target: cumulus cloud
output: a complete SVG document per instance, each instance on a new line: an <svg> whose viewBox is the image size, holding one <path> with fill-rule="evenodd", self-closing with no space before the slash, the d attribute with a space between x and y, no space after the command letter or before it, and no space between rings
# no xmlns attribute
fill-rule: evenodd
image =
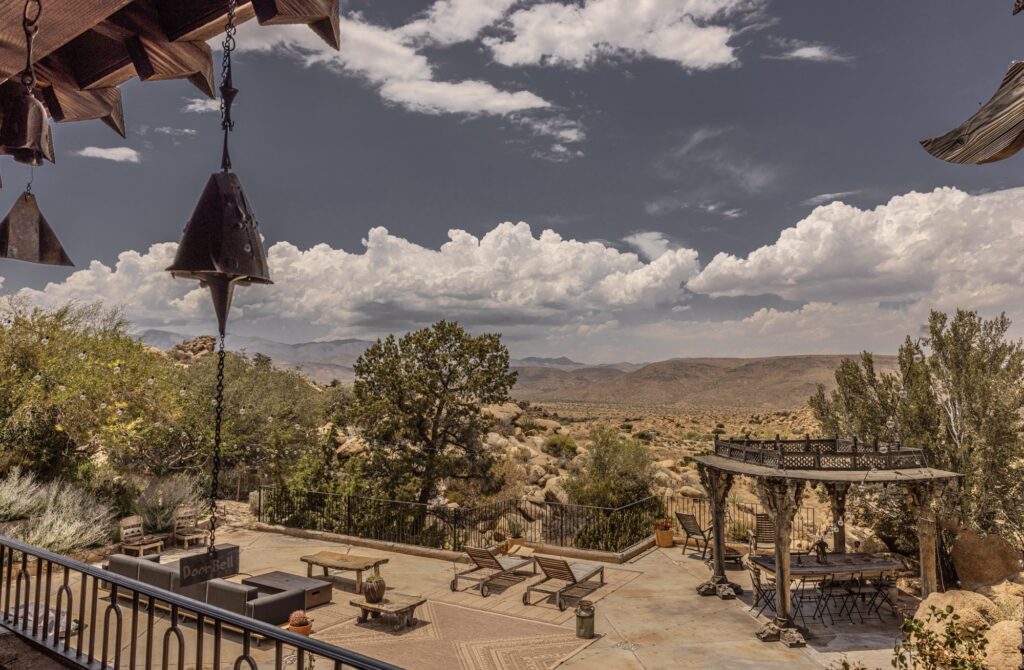
<svg viewBox="0 0 1024 670"><path fill-rule="evenodd" d="M659 258L670 250L670 243L663 233L654 231L647 231L643 232L639 232L623 238L623 241L637 248L646 259L651 260Z"/></svg>
<svg viewBox="0 0 1024 670"><path fill-rule="evenodd" d="M800 204L806 206L817 206L852 196L861 194L863 190L850 190L831 193L823 193L803 200Z"/></svg>
<svg viewBox="0 0 1024 670"><path fill-rule="evenodd" d="M141 156L139 152L134 149L127 147L108 147L104 148L92 146L88 146L80 150L72 152L75 155L91 158L96 158L110 161L119 162L137 163L141 162Z"/></svg>
<svg viewBox="0 0 1024 670"><path fill-rule="evenodd" d="M603 57L651 57L676 63L687 69L705 70L732 64L738 60L730 42L740 29L731 20L761 3L750 0L649 0L639 3L634 0L587 0L583 3L541 2L512 12L503 24L508 34L483 40L492 51L496 61L505 65L557 64L581 68Z"/></svg>
<svg viewBox="0 0 1024 670"><path fill-rule="evenodd" d="M220 103L219 99L203 98L184 98L185 103L179 110L184 113L220 113Z"/></svg>
<svg viewBox="0 0 1024 670"><path fill-rule="evenodd" d="M685 300L681 285L698 272L696 251L686 249L666 250L650 262L602 243L570 240L548 229L535 236L527 223L502 223L480 238L461 230L450 230L449 241L436 250L420 246L377 227L369 231L361 253L351 253L322 244L304 251L287 242L276 243L267 250L274 286L241 289L236 292L232 323L279 328L289 324L334 335L372 334L417 327L442 317L455 318L471 326L519 327L540 324L555 327L592 327L605 324L623 314L647 312ZM113 268L97 262L40 291L25 289L24 294L44 303L57 304L70 299L95 300L125 305L131 318L140 326L162 325L189 328L209 321L208 294L194 283L172 279L164 270L172 261L175 243L153 245L147 252L123 252Z"/></svg>
<svg viewBox="0 0 1024 670"><path fill-rule="evenodd" d="M844 53L833 47L819 43L796 40L775 40L776 45L782 49L779 53L765 54L764 58L780 60L801 60L819 62L827 62L848 63L854 60L852 56Z"/></svg>
<svg viewBox="0 0 1024 670"><path fill-rule="evenodd" d="M399 34L408 39L425 41L437 44L448 45L471 40L477 36L481 30L497 22L519 0L437 0L421 17L406 24L397 30Z"/></svg>

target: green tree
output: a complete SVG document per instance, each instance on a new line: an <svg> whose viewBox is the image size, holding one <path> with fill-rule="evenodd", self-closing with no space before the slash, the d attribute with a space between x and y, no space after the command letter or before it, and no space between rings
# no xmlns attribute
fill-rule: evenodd
<svg viewBox="0 0 1024 670"><path fill-rule="evenodd" d="M1020 542L1024 525L1024 510L1019 503L1024 493L1024 444L1020 435L1024 427L1024 345L1007 338L1010 321L1004 314L989 321L970 311L959 310L952 316L932 311L926 336L914 341L908 337L899 352L897 373L876 374L870 354L865 353L859 363L845 360L836 373L837 388L829 395L820 387L809 403L824 431L865 440L898 440L906 445L924 450L930 466L962 473L958 494L944 496L943 518L950 523L970 526L985 532L1012 532Z"/></svg>
<svg viewBox="0 0 1024 670"><path fill-rule="evenodd" d="M373 492L427 503L437 495L443 481L464 479L487 480L494 458L482 447L482 437L491 423L481 413L482 406L507 401L517 374L508 370L509 355L498 334L471 335L454 322L440 321L431 327L407 334L399 339L392 336L377 341L360 356L354 367L356 376L350 418L369 445L364 471Z"/></svg>
<svg viewBox="0 0 1024 670"><path fill-rule="evenodd" d="M651 496L655 470L650 448L641 441L623 435L615 429L605 426L597 426L590 433L591 444L580 475L569 477L562 485L573 503L590 506L616 508Z"/></svg>

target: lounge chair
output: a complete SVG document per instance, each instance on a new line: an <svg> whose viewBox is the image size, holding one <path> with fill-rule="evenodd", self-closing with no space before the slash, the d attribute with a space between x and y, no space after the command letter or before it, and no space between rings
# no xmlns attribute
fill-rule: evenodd
<svg viewBox="0 0 1024 670"><path fill-rule="evenodd" d="M149 550L154 550L159 554L162 550L167 534L159 535L145 533L143 520L141 516L136 515L123 518L119 523L119 535L121 550L123 554L136 553L141 557Z"/></svg>
<svg viewBox="0 0 1024 670"><path fill-rule="evenodd" d="M770 550L769 554L775 552L775 536L776 530L774 521L769 514L755 514L755 528L750 531L750 547L749 552L751 556L758 555L759 550L763 551Z"/></svg>
<svg viewBox="0 0 1024 670"><path fill-rule="evenodd" d="M534 574L536 574L536 565L533 557L496 556L487 549L476 548L467 546L463 548L475 566L471 569L456 573L450 584L451 591L458 591L458 583L460 579L477 582L482 597L490 596L490 582L498 578L508 576L532 564ZM476 576L471 574L483 570L486 574Z"/></svg>
<svg viewBox="0 0 1024 670"><path fill-rule="evenodd" d="M196 512L193 508L187 507L182 507L176 513L174 519L174 524L173 535L176 541L182 542L184 547L188 548L190 542L201 541L204 545L209 543L210 531L199 527Z"/></svg>
<svg viewBox="0 0 1024 670"><path fill-rule="evenodd" d="M712 540L712 526L706 529L702 529L695 515L686 513L676 512L676 516L681 528L685 534L684 542L682 551L685 552L691 537L695 538L696 548L702 551L702 559L706 558L707 553Z"/></svg>
<svg viewBox="0 0 1024 670"><path fill-rule="evenodd" d="M537 556L535 560L544 573L544 578L534 584L529 585L523 596L523 605L531 605L530 594L535 591L554 596L559 610L564 612L566 605L563 596L564 592L571 588L586 583L597 575L600 584L604 585L604 566L575 563L570 564L564 560L560 559ZM542 588L542 585L551 580L564 581L565 585L558 588Z"/></svg>

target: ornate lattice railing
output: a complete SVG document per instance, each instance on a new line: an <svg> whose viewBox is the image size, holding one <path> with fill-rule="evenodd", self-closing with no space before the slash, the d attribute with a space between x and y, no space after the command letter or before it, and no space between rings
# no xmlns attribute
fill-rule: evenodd
<svg viewBox="0 0 1024 670"><path fill-rule="evenodd" d="M779 440L720 440L716 438L714 448L717 455L743 462L780 469L801 470L894 470L904 468L928 467L922 450L906 448L899 444L865 443L854 440L828 439Z"/></svg>

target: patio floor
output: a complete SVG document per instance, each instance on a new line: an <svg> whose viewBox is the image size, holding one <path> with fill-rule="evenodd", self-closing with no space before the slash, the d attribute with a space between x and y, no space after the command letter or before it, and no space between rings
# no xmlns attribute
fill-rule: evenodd
<svg viewBox="0 0 1024 670"><path fill-rule="evenodd" d="M475 669L603 668L608 670L639 668L750 668L798 670L824 667L845 655L865 662L871 667L888 667L896 631L895 621L810 627L811 636L805 649L787 649L777 643L761 643L752 635L760 624L748 611L749 600L725 601L697 596L694 588L708 576L706 565L689 553L684 557L679 549L652 549L624 566L606 566L606 584L586 596L596 602L596 640L577 640L572 609L561 613L550 601L527 607L521 601L525 582L535 579L532 575L484 599L468 587L454 594L448 587L455 567L446 561L242 529L221 530L219 540L240 545L243 571L252 575L277 569L305 575L305 566L298 557L319 551L337 551L390 558L381 569L390 590L426 596L428 604L417 612L417 625L395 634L387 622L355 623L356 609L348 605L354 590L354 580L334 576L334 602L310 611L315 620L314 637L406 667L428 670ZM746 586L746 571L730 571L733 580ZM168 561L183 552L168 552Z"/></svg>

